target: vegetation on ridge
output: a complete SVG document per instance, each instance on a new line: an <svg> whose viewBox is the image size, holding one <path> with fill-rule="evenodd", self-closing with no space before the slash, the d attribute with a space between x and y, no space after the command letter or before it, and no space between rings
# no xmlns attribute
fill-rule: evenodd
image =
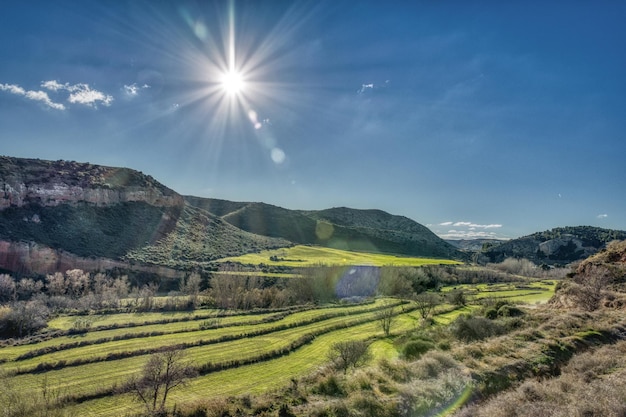
<svg viewBox="0 0 626 417"><path fill-rule="evenodd" d="M188 203L211 212L238 228L260 235L283 238L292 242L302 244L313 244L333 248L346 250L453 259L461 259L465 256L419 223L405 217L392 215L380 210L361 210L345 208L339 208L317 211L290 210L262 203L237 203L207 198L185 197Z"/></svg>

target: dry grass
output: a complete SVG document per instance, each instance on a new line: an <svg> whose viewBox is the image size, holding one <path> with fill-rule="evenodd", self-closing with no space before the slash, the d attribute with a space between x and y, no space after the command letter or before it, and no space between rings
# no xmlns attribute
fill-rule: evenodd
<svg viewBox="0 0 626 417"><path fill-rule="evenodd" d="M574 356L568 365L564 366L560 377L544 380L528 380L515 389L505 392L490 399L483 404L468 407L457 413L454 417L518 417L527 416L574 417L578 416L583 417L599 416L608 417L623 417L626 413L626 351L626 340Z"/></svg>

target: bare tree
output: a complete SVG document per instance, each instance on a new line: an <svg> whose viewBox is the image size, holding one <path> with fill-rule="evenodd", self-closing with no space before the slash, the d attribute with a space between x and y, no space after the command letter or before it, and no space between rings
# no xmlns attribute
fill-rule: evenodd
<svg viewBox="0 0 626 417"><path fill-rule="evenodd" d="M569 291L573 293L574 298L579 306L588 311L593 311L599 308L605 292L609 287L613 280L610 271L605 267L598 265L591 265L585 269L584 273L576 275L573 280L577 285L577 288Z"/></svg>
<svg viewBox="0 0 626 417"><path fill-rule="evenodd" d="M439 296L431 292L422 292L415 297L416 304L421 316L424 319L428 318L434 309L440 302Z"/></svg>
<svg viewBox="0 0 626 417"><path fill-rule="evenodd" d="M174 389L186 383L186 381L196 375L196 371L184 358L184 353L182 349L174 348L151 355L144 367L140 376L131 378L125 386L126 390L132 392L138 400L144 404L149 415L154 416L166 415L166 403L169 393Z"/></svg>
<svg viewBox="0 0 626 417"><path fill-rule="evenodd" d="M386 308L379 310L376 314L377 321L379 322L384 333L387 338L390 334L393 323L395 321L396 315L395 309L392 307L390 308Z"/></svg>
<svg viewBox="0 0 626 417"><path fill-rule="evenodd" d="M19 299L23 300L27 300L38 294L42 291L43 287L43 283L40 281L36 281L30 278L22 278L17 284L17 295Z"/></svg>
<svg viewBox="0 0 626 417"><path fill-rule="evenodd" d="M460 307L465 306L467 303L467 298L465 292L461 289L456 289L447 293L445 299L450 303Z"/></svg>
<svg viewBox="0 0 626 417"><path fill-rule="evenodd" d="M10 275L6 274L0 274L0 303L5 302L14 301L16 297L16 285L13 279Z"/></svg>
<svg viewBox="0 0 626 417"><path fill-rule="evenodd" d="M186 279L182 278L180 284L180 292L189 297L189 301L194 308L197 306L199 293L200 293L201 282L201 278L200 274L193 272Z"/></svg>
<svg viewBox="0 0 626 417"><path fill-rule="evenodd" d="M369 344L365 341L343 341L341 342L337 342L332 345L329 352L329 358L333 364L345 374L350 367L356 367L365 363L370 359L371 355L369 351Z"/></svg>
<svg viewBox="0 0 626 417"><path fill-rule="evenodd" d="M137 297L135 301L136 305L141 297L141 305L138 305L138 308L143 311L150 311L154 306L154 297L156 296L158 288L158 284L154 283L152 283L143 286L139 291Z"/></svg>
<svg viewBox="0 0 626 417"><path fill-rule="evenodd" d="M49 314L48 308L39 300L33 301L20 301L13 304L0 318L0 336L7 337L16 337L20 338L29 335L46 326L46 320Z"/></svg>
<svg viewBox="0 0 626 417"><path fill-rule="evenodd" d="M54 296L60 296L65 295L66 291L66 284L64 275L60 272L56 272L53 274L46 276L46 288L49 295Z"/></svg>
<svg viewBox="0 0 626 417"><path fill-rule="evenodd" d="M66 271L65 276L65 283L67 290L67 294L72 298L77 299L84 295L89 289L89 274L79 269L74 269Z"/></svg>

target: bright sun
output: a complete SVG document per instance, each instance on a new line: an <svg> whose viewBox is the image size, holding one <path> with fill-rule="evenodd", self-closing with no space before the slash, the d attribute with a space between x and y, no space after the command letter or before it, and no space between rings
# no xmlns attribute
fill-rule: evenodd
<svg viewBox="0 0 626 417"><path fill-rule="evenodd" d="M223 74L221 78L221 85L225 92L232 95L236 95L242 91L245 85L245 83L241 74L235 71L230 71Z"/></svg>

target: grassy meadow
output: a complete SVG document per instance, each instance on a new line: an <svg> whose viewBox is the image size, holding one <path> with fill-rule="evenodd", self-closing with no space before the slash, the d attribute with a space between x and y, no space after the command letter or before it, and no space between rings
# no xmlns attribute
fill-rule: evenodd
<svg viewBox="0 0 626 417"><path fill-rule="evenodd" d="M377 266L401 266L448 265L460 264L460 262L446 259L423 258L374 253L349 251L318 246L311 246L300 245L292 247L270 250L233 257L220 259L219 262L235 262L248 265L267 265L293 267L328 266L362 265Z"/></svg>
<svg viewBox="0 0 626 417"><path fill-rule="evenodd" d="M45 390L60 399L69 415L92 416L121 416L141 410L130 394L118 393L117 388L134 375L140 373L150 354L174 346L184 349L186 359L201 372L183 388L173 392L169 403L187 404L214 398L247 394L261 394L289 385L290 381L314 372L328 363L328 351L334 342L350 340L370 340L374 360L398 358L401 354L396 338L421 326L423 322L414 302L403 302L396 299L377 299L363 304L311 306L257 314L231 312L225 316L223 311L202 309L190 312L91 314L87 316L60 315L49 322L49 329L58 334L35 343L0 347L0 366L8 382L27 395L38 396ZM490 297L530 303L545 301L553 294L554 282L536 281L519 284L467 285L442 288L442 294L461 288L475 300ZM433 312L433 325L447 325L460 315L472 312L478 306L470 305L459 307L442 303ZM390 336L385 337L379 321L379 311L392 308L395 318ZM89 326L77 334L70 334L78 319L89 322Z"/></svg>

